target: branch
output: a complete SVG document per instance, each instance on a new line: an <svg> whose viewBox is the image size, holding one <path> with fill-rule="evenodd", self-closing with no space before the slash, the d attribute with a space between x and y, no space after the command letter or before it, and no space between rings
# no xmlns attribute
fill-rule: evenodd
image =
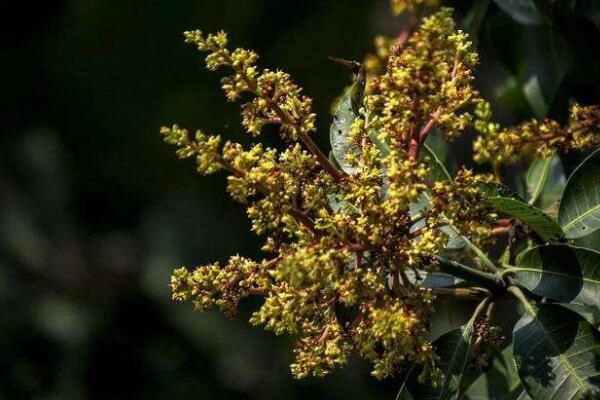
<svg viewBox="0 0 600 400"><path fill-rule="evenodd" d="M504 290L496 275L484 272L461 264L450 260L440 260L440 271L472 282L475 282L485 288L493 291Z"/></svg>

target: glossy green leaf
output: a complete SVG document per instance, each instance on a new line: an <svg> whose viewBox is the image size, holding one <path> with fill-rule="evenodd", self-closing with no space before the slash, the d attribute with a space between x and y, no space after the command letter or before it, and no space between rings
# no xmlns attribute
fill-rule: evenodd
<svg viewBox="0 0 600 400"><path fill-rule="evenodd" d="M558 29L554 29L547 27L524 27L522 34L523 51L522 72L524 78L523 87L523 93L535 113L536 117L541 118L547 117L547 113L553 103L560 86L573 60L573 51Z"/></svg>
<svg viewBox="0 0 600 400"><path fill-rule="evenodd" d="M487 187L486 199L490 206L498 211L508 215L527 225L534 231L545 241L558 240L562 235L562 231L560 225L550 217L538 208L528 204L502 185L482 183L483 188ZM500 190L506 193L502 196Z"/></svg>
<svg viewBox="0 0 600 400"><path fill-rule="evenodd" d="M548 179L550 176L553 162L557 157L555 154L551 156L543 159L538 159L533 162L526 173L526 184L529 197L528 204L534 205L540 197Z"/></svg>
<svg viewBox="0 0 600 400"><path fill-rule="evenodd" d="M435 389L428 385L421 384L418 382L414 373L409 375L407 383L403 385L399 397L404 390L409 391L412 396L415 400L428 399L459 399L465 387L469 386L473 377L468 370L475 339L473 334L474 330L474 324L481 311L484 310L488 303L488 299L480 303L467 324L460 328L452 330L442 336L433 343L440 360L438 365L444 374L444 377L441 385Z"/></svg>
<svg viewBox="0 0 600 400"><path fill-rule="evenodd" d="M575 246L587 248L598 251L600 251L600 230L596 230L596 231L589 235L574 239L573 238L573 243Z"/></svg>
<svg viewBox="0 0 600 400"><path fill-rule="evenodd" d="M576 313L585 319L590 324L597 329L600 327L600 309L594 306L590 306L575 304L569 303L571 304L560 304L561 306L566 308Z"/></svg>
<svg viewBox="0 0 600 400"><path fill-rule="evenodd" d="M583 161L577 168L570 177L567 183L560 206L558 218L567 238L579 238L590 234L600 228L600 148Z"/></svg>
<svg viewBox="0 0 600 400"><path fill-rule="evenodd" d="M522 201L524 201L515 191L505 185L494 182L478 182L479 189L483 192L486 197L499 197L510 198Z"/></svg>
<svg viewBox="0 0 600 400"><path fill-rule="evenodd" d="M596 398L600 395L600 372L598 368L600 361L600 345L597 332L583 319L557 305L547 304L538 307L530 306L530 311L526 312L516 324L513 332L514 344L514 357L518 373L529 395L535 400L559 399L566 400Z"/></svg>
<svg viewBox="0 0 600 400"><path fill-rule="evenodd" d="M430 341L434 341L440 337L468 323L478 303L473 300L457 300L446 297L438 297L434 302L435 311L430 320L430 328L428 338Z"/></svg>
<svg viewBox="0 0 600 400"><path fill-rule="evenodd" d="M459 283L463 282L463 279L456 277L452 275L441 272L437 272L419 271L419 279L417 279L415 273L411 270L407 270L405 273L411 281L413 283L421 285L425 287L432 288L436 288L453 286Z"/></svg>
<svg viewBox="0 0 600 400"><path fill-rule="evenodd" d="M501 352L496 352L489 370L475 381L468 390L464 398L466 400L527 400L531 399L525 390L519 378L517 370L513 360L513 345L511 344L504 348Z"/></svg>
<svg viewBox="0 0 600 400"><path fill-rule="evenodd" d="M600 253L589 249L557 244L558 245L546 245L533 248L527 251L519 260L518 266L513 270L516 274L516 280L523 286L537 295L551 298L560 302L600 307Z"/></svg>
<svg viewBox="0 0 600 400"><path fill-rule="evenodd" d="M427 144L424 144L421 149L420 155L422 160L426 162L425 163L431 170L430 179L433 181L452 181L452 178L441 159L437 155Z"/></svg>
<svg viewBox="0 0 600 400"><path fill-rule="evenodd" d="M515 20L520 23L526 25L538 25L546 23L547 19L539 9L533 0L494 0L498 7L508 14Z"/></svg>
<svg viewBox="0 0 600 400"><path fill-rule="evenodd" d="M351 174L356 172L356 167L348 162L346 156L348 154L359 154L359 147L349 141L349 134L356 117L352 108L352 94L349 88L344 94L341 99L334 115L330 130L330 140L332 148L332 152L338 164L344 172Z"/></svg>

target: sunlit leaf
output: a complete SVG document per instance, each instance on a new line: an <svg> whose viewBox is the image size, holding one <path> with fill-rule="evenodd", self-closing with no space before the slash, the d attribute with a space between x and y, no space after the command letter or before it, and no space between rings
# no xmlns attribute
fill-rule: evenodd
<svg viewBox="0 0 600 400"><path fill-rule="evenodd" d="M529 227L539 235L545 241L558 240L562 235L562 231L560 225L550 217L538 208L528 204L507 188L497 184L482 183L481 187L486 189L486 200L491 207L518 220Z"/></svg>
<svg viewBox="0 0 600 400"><path fill-rule="evenodd" d="M356 172L356 166L349 163L346 157L349 154L353 154L358 155L360 151L357 145L349 142L349 134L356 117L352 108L352 94L349 88L342 97L334 115L330 130L330 140L332 148L332 152L338 164L344 172L351 174Z"/></svg>

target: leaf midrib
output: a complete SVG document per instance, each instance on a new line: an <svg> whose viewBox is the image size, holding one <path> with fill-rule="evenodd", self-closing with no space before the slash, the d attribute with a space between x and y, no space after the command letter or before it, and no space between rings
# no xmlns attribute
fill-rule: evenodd
<svg viewBox="0 0 600 400"><path fill-rule="evenodd" d="M589 209L572 220L563 226L563 229L566 231L570 230L574 227L572 226L581 222L581 221L589 216L593 213L600 211L600 204L597 204L597 205Z"/></svg>
<svg viewBox="0 0 600 400"><path fill-rule="evenodd" d="M578 279L573 275L559 272L549 271L541 269L529 268L517 267L510 269L518 272L519 271L537 272L541 274L546 273L552 275L565 277L574 279ZM594 280L586 277L582 275L581 280L597 284L600 284L600 280Z"/></svg>

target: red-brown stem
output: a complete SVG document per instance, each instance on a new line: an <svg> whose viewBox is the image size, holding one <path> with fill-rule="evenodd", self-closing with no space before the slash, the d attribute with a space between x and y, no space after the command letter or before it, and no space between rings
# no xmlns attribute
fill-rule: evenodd
<svg viewBox="0 0 600 400"><path fill-rule="evenodd" d="M303 132L299 132L298 136L309 150L317 159L319 163L337 182L343 177L343 173L334 166L311 138L307 134Z"/></svg>
<svg viewBox="0 0 600 400"><path fill-rule="evenodd" d="M505 234L506 234L510 231L511 227L509 226L499 226L492 228L492 229L490 233L493 236L499 236Z"/></svg>
<svg viewBox="0 0 600 400"><path fill-rule="evenodd" d="M421 146L427 138L437 123L441 113L441 109L439 107L431 116L430 120L427 123L421 130L418 134L413 134L410 141L409 145L408 154L410 158L415 159L417 158L419 150Z"/></svg>
<svg viewBox="0 0 600 400"><path fill-rule="evenodd" d="M393 271L392 274L392 290L394 293L398 293L400 290L400 277L398 272L397 271Z"/></svg>
<svg viewBox="0 0 600 400"><path fill-rule="evenodd" d="M419 133L419 142L422 143L426 140L428 136L431 132L435 126L436 126L441 113L441 109L439 107L433 114L428 122Z"/></svg>
<svg viewBox="0 0 600 400"><path fill-rule="evenodd" d="M514 221L510 218L501 218L497 220L497 223L501 226L511 226L513 222Z"/></svg>
<svg viewBox="0 0 600 400"><path fill-rule="evenodd" d="M419 141L416 137L412 137L409 144L408 155L411 159L416 159L419 151L420 145Z"/></svg>
<svg viewBox="0 0 600 400"><path fill-rule="evenodd" d="M348 335L352 335L354 333L354 329L361 323L365 316L363 311L361 310L356 317L348 326L346 330L346 334Z"/></svg>
<svg viewBox="0 0 600 400"><path fill-rule="evenodd" d="M324 330L323 332L317 341L317 343L320 347L322 345L327 338L329 332L330 326L331 325L327 325Z"/></svg>
<svg viewBox="0 0 600 400"><path fill-rule="evenodd" d="M310 230L314 233L316 234L316 231L313 223L303 211L294 206L291 206L288 211L288 213L303 225L304 225Z"/></svg>
<svg viewBox="0 0 600 400"><path fill-rule="evenodd" d="M399 273L402 278L403 284L406 286L413 286L412 282L409 279L405 272L401 269L400 268Z"/></svg>
<svg viewBox="0 0 600 400"><path fill-rule="evenodd" d="M404 27L399 34L396 39L394 45L399 49L403 47L405 43L408 39L412 30L418 19L414 12L411 12L408 16L407 26Z"/></svg>

